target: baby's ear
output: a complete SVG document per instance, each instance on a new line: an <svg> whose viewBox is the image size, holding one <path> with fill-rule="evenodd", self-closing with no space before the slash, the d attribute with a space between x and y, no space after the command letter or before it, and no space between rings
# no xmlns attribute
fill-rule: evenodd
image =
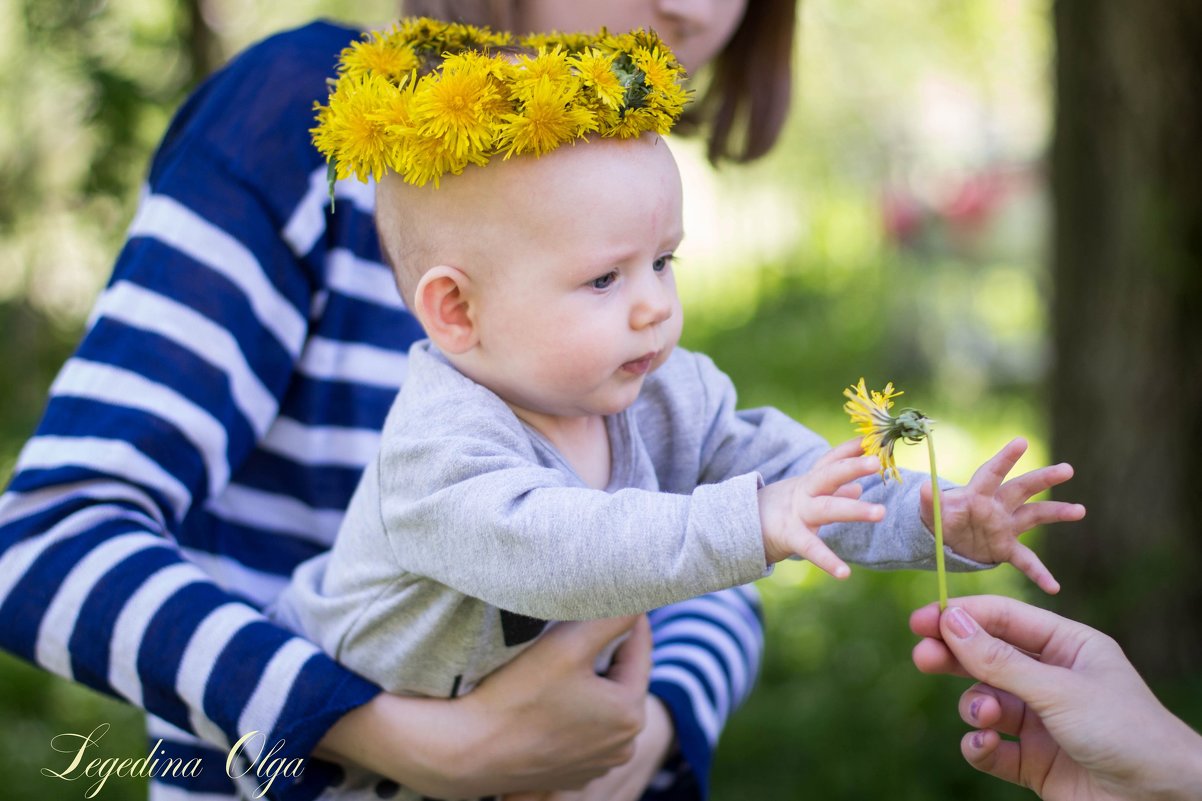
<svg viewBox="0 0 1202 801"><path fill-rule="evenodd" d="M432 341L444 353L455 355L464 353L474 347L479 340L473 317L473 307L471 302L472 280L462 271L457 268L445 265L439 265L427 271L420 280L415 290L414 312Z"/></svg>

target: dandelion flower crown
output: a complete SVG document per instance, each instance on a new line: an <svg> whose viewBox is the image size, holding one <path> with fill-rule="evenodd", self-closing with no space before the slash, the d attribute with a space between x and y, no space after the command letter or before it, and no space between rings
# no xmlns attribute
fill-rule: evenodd
<svg viewBox="0 0 1202 801"><path fill-rule="evenodd" d="M315 146L328 159L330 183L354 175L362 181L393 171L410 184L422 186L449 173L459 175L468 164L485 165L492 157L544 153L589 134L630 139L650 130L664 135L678 119L690 94L682 85L685 74L672 52L654 32L640 30L624 34L555 34L520 37L479 27L424 18L405 18L386 31L369 33L343 50L327 105L316 104L317 126L311 130Z"/></svg>

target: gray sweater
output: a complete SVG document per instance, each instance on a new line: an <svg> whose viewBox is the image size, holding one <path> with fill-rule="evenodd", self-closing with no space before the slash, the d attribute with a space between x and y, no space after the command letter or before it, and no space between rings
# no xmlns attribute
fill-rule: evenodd
<svg viewBox="0 0 1202 801"><path fill-rule="evenodd" d="M386 422L378 458L365 470L332 550L301 565L273 611L277 619L310 637L339 661L396 693L445 697L465 692L532 642L548 622L632 614L754 580L766 574L756 490L764 484L804 472L830 448L823 439L775 409L736 410L733 384L707 357L679 349L647 380L635 405L606 419L612 454L612 480L604 491L587 488L547 439L520 421L496 395L457 372L428 341L411 349L408 374ZM881 569L934 567L933 538L918 518L918 475L902 483L865 478L864 499L885 503L888 515L879 523L824 526L819 535L846 561ZM951 564L962 569L981 566L949 553Z"/></svg>

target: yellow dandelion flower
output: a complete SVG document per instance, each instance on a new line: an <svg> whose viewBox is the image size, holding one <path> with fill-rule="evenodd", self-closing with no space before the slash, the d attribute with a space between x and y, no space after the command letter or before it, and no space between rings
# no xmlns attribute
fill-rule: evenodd
<svg viewBox="0 0 1202 801"><path fill-rule="evenodd" d="M458 154L449 146L447 141L440 137L428 137L415 134L406 138L404 144L397 150L398 162L393 168L406 182L418 186L423 186L432 181L437 188L443 175L449 174L458 175L470 163L482 163L488 159L477 154Z"/></svg>
<svg viewBox="0 0 1202 801"><path fill-rule="evenodd" d="M318 149L333 163L337 178L342 179L354 175L365 183L369 175L378 180L383 174L386 167L386 154L388 147L386 125L379 119L378 111L400 91L380 75L371 74L356 78L348 77L339 80L327 107L318 106L318 126L311 131Z"/></svg>
<svg viewBox="0 0 1202 801"><path fill-rule="evenodd" d="M668 55L675 64L675 58L663 40L655 31L642 28L631 31L627 36L627 41L631 43L627 49L632 51L640 49L651 50L659 49Z"/></svg>
<svg viewBox="0 0 1202 801"><path fill-rule="evenodd" d="M592 89L598 99L603 105L613 108L619 108L626 92L614 70L615 54L603 52L596 48L590 48L570 57L569 62L576 71L583 85Z"/></svg>
<svg viewBox="0 0 1202 801"><path fill-rule="evenodd" d="M406 42L415 49L425 49L444 38L450 24L434 18L422 18L406 18L401 20L388 32L388 36L397 40Z"/></svg>
<svg viewBox="0 0 1202 801"><path fill-rule="evenodd" d="M498 112L497 100L502 96L496 84L491 78L487 68L478 59L458 55L451 55L446 58L441 73L424 76L418 83L412 102L413 121L424 137L442 138L456 159L464 159L469 151L482 151L491 148Z"/></svg>
<svg viewBox="0 0 1202 801"><path fill-rule="evenodd" d="M654 107L628 109L621 117L601 132L603 136L619 138L635 138L644 133L653 132L662 135L668 134L672 126L673 119Z"/></svg>
<svg viewBox="0 0 1202 801"><path fill-rule="evenodd" d="M414 129L415 123L413 111L414 91L418 81L411 79L413 75L407 75L399 84L396 92L381 98L381 102L373 115L373 119L383 125L387 136L396 137L405 135Z"/></svg>
<svg viewBox="0 0 1202 801"><path fill-rule="evenodd" d="M610 107L597 102L588 106L595 119L594 128L603 137L613 136L613 130L621 124L622 118L620 109Z"/></svg>
<svg viewBox="0 0 1202 801"><path fill-rule="evenodd" d="M675 59L665 53L659 47L653 49L638 48L631 55L633 63L644 73L646 82L651 89L666 92L676 87L679 79L680 71L675 63Z"/></svg>
<svg viewBox="0 0 1202 801"><path fill-rule="evenodd" d="M547 33L533 33L521 38L520 46L536 52L542 50L552 51L557 47L566 50L569 54L578 52L598 42L598 36L584 33L565 33L557 31Z"/></svg>
<svg viewBox="0 0 1202 801"><path fill-rule="evenodd" d="M514 66L512 95L525 101L545 79L556 85L569 84L575 88L579 86L579 80L573 72L567 52L557 46L550 50L542 49L535 56L519 55Z"/></svg>
<svg viewBox="0 0 1202 801"><path fill-rule="evenodd" d="M521 46L536 51L553 49L559 42L560 34L553 32L551 33L541 33L529 34L521 39Z"/></svg>
<svg viewBox="0 0 1202 801"><path fill-rule="evenodd" d="M611 34L604 30L601 37L600 46L604 49L630 53L639 45L631 33Z"/></svg>
<svg viewBox="0 0 1202 801"><path fill-rule="evenodd" d="M844 395L848 400L843 407L863 438L862 443L865 454L878 456L881 463L881 476L886 477L887 470L900 482L902 477L896 466L893 449L899 439L914 443L921 441L929 432L929 419L916 410L906 409L895 418L888 412L894 405L892 399L904 393L895 390L891 381L882 390L869 392L866 388L865 381L862 377L858 383L844 390Z"/></svg>
<svg viewBox="0 0 1202 801"><path fill-rule="evenodd" d="M691 91L686 89L681 84L677 83L654 91L648 97L649 103L674 121L681 115L685 106L691 98Z"/></svg>
<svg viewBox="0 0 1202 801"><path fill-rule="evenodd" d="M569 53L576 53L584 50L591 46L595 39L595 36L584 33L567 33L558 35L558 43L562 45Z"/></svg>
<svg viewBox="0 0 1202 801"><path fill-rule="evenodd" d="M419 66L420 62L411 48L384 33L374 32L370 34L364 34L366 40L353 43L342 51L339 72L352 77L360 77L370 72L378 73L396 82Z"/></svg>
<svg viewBox="0 0 1202 801"><path fill-rule="evenodd" d="M504 115L499 134L498 148L505 151L505 158L528 153L539 156L567 142L575 140L595 126L595 118L587 109L571 104L576 94L571 85L557 85L545 77L531 89L530 94L519 113Z"/></svg>
<svg viewBox="0 0 1202 801"><path fill-rule="evenodd" d="M895 418L888 412L894 405L892 399L904 393L895 389L890 381L883 390L869 392L862 376L858 383L844 390L843 394L848 399L844 407L862 436L862 448L867 455L879 455L882 479L887 479L887 471L891 472L896 480L902 480L894 460L894 447L899 439L911 443L926 440L930 467L931 505L939 603L941 611L947 608L948 598L941 505L941 493L937 470L932 421L916 409L902 409Z"/></svg>

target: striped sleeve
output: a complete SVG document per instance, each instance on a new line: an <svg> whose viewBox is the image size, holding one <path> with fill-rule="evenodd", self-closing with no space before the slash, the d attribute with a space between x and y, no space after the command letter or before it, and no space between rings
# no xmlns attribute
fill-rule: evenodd
<svg viewBox="0 0 1202 801"><path fill-rule="evenodd" d="M140 706L172 726L226 748L248 731L259 731L297 756L306 756L336 719L375 696L379 689L337 664L306 641L266 621L248 596L222 587L187 554L184 542L188 520L224 491L276 418L308 334L315 282L281 233L280 217L259 187L249 187L225 155L200 141L179 137L160 152L125 246L78 349L59 373L39 427L22 451L0 508L0 647L45 669Z"/></svg>
<svg viewBox="0 0 1202 801"><path fill-rule="evenodd" d="M666 705L672 717L683 762L681 768L692 773L691 781L668 777L656 777L659 782L687 787L699 798L707 797L710 765L721 732L730 716L750 694L759 671L763 647L762 611L758 594L751 584L714 593L650 612L654 643L650 691Z"/></svg>

